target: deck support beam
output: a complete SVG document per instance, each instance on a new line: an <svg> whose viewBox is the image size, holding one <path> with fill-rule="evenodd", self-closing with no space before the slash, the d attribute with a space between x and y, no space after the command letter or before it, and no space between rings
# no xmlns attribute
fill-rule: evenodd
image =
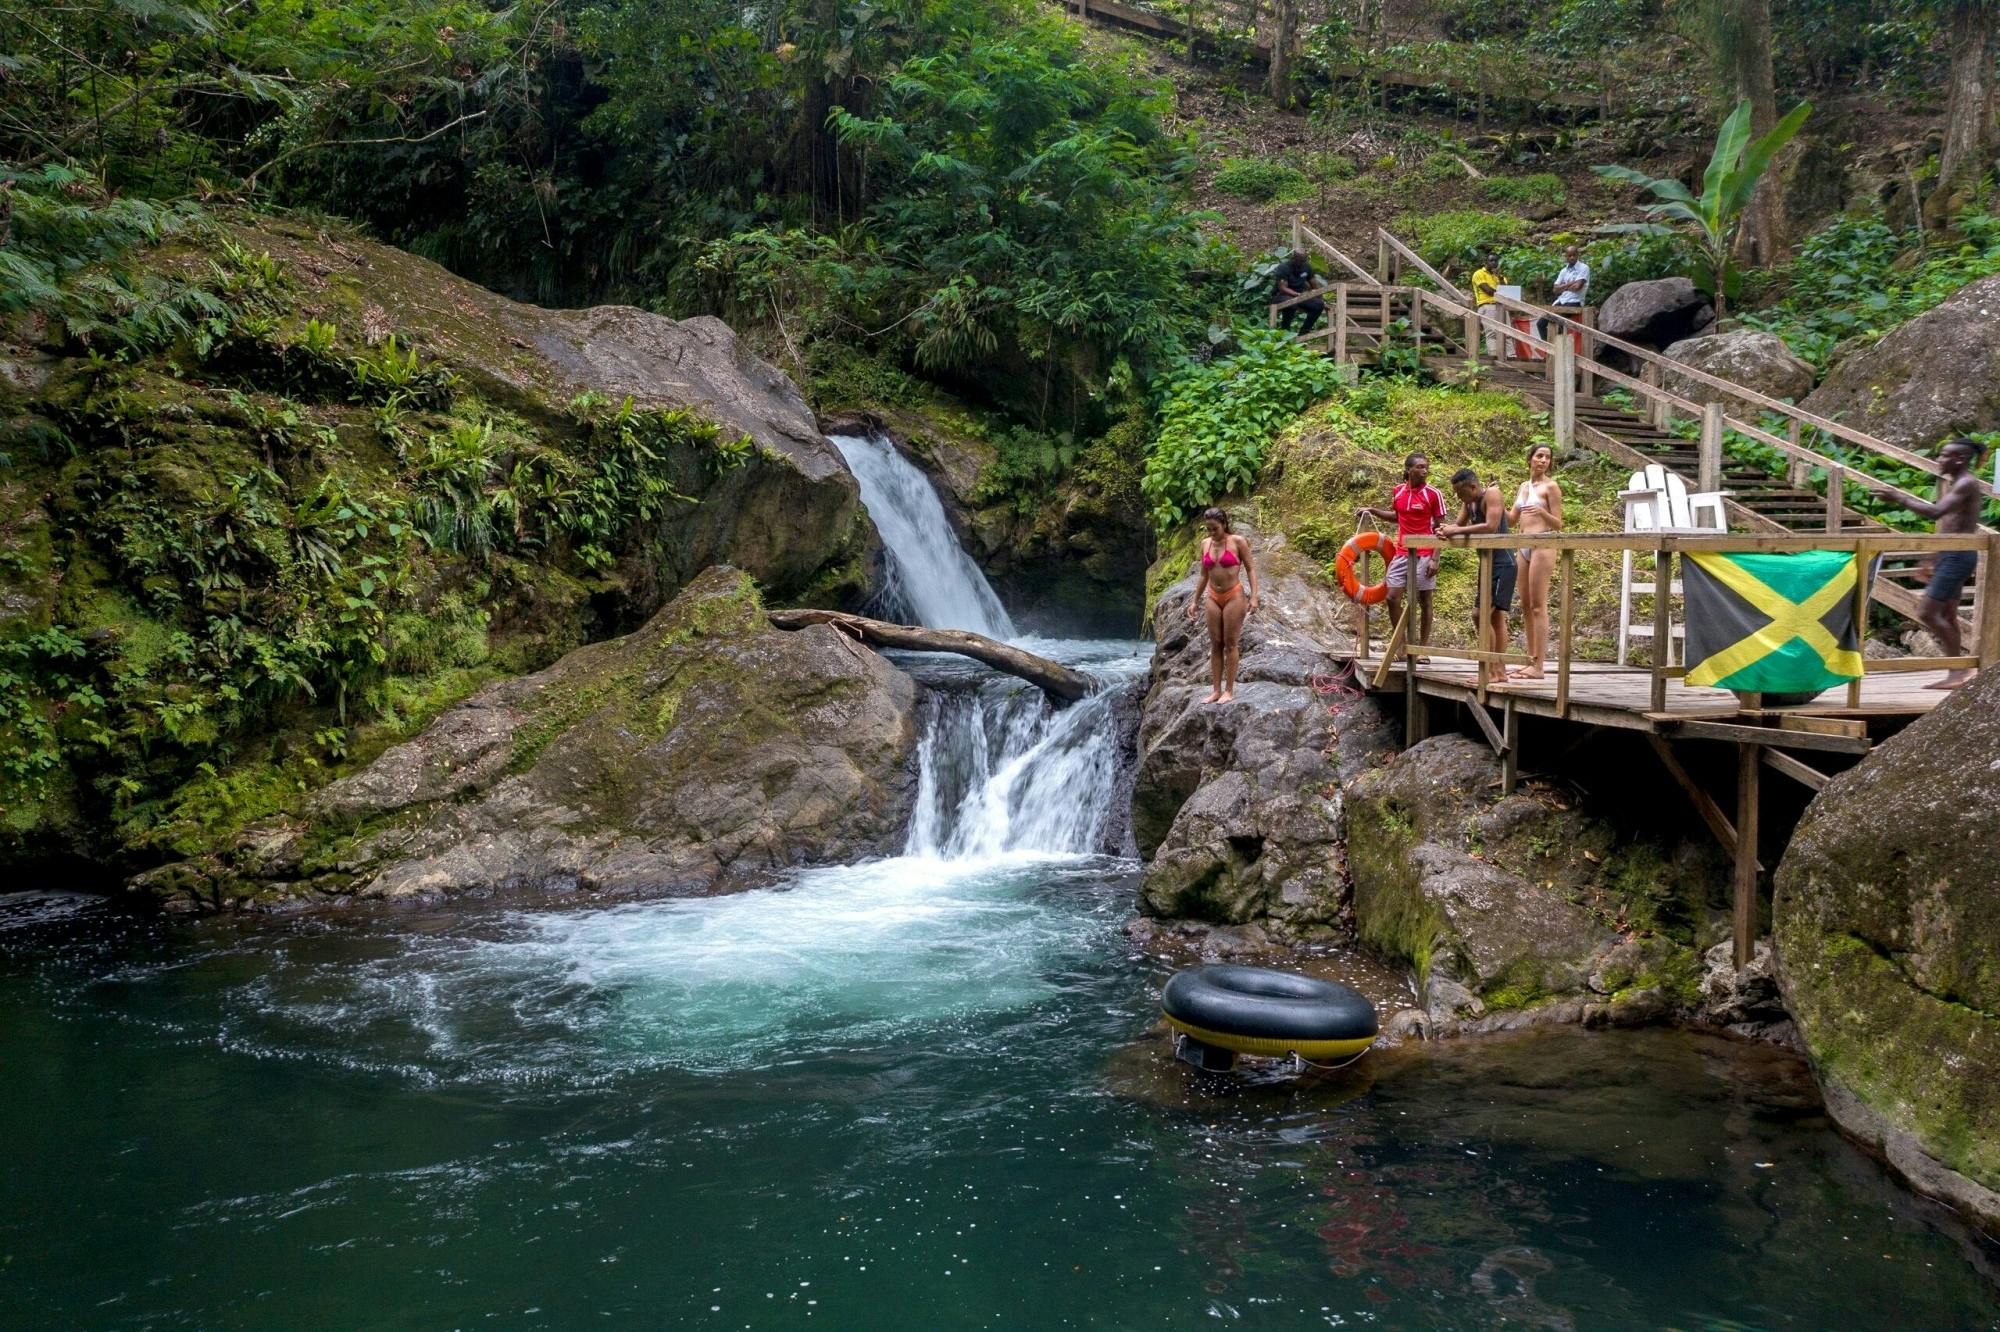
<svg viewBox="0 0 2000 1332"><path fill-rule="evenodd" d="M1647 739L1667 770L1688 797L1724 851L1734 859L1737 855L1739 846L1736 828L1715 802L1684 768L1669 743L1656 734L1647 733Z"/></svg>
<svg viewBox="0 0 2000 1332"><path fill-rule="evenodd" d="M1757 930L1757 900L1760 868L1757 858L1760 777L1762 746L1745 743L1738 746L1737 811L1733 874L1734 903L1733 922L1733 955L1735 968L1740 971L1751 962Z"/></svg>
<svg viewBox="0 0 2000 1332"><path fill-rule="evenodd" d="M1504 700L1503 711L1502 788L1502 796L1514 794L1518 780L1519 715L1515 700L1510 697Z"/></svg>

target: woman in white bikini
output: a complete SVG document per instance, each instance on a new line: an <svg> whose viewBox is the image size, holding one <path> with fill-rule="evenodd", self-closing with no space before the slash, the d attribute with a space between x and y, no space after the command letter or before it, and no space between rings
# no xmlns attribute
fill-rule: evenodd
<svg viewBox="0 0 2000 1332"><path fill-rule="evenodd" d="M1522 552L1520 577L1528 666L1509 672L1506 679L1543 679L1549 632L1549 589L1558 554L1550 548ZM1528 453L1529 479L1521 484L1508 515L1509 524L1522 536L1558 532L1562 529L1561 485L1552 477L1553 451L1547 444L1537 444Z"/></svg>

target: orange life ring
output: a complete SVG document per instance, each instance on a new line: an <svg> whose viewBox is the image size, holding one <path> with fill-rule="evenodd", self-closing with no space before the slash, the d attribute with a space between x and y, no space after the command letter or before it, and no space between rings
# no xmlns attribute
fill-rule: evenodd
<svg viewBox="0 0 2000 1332"><path fill-rule="evenodd" d="M1365 587L1361 586L1354 569L1361 552L1372 551L1379 553L1385 562L1393 560L1397 552L1395 542L1382 533L1373 530L1357 533L1343 545L1335 561L1335 575L1342 589L1349 598L1364 605L1378 604L1387 599L1388 590L1384 582Z"/></svg>

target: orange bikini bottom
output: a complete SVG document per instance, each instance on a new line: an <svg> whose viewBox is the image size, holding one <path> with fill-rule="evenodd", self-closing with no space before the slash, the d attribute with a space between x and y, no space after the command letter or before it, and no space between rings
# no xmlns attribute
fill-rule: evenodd
<svg viewBox="0 0 2000 1332"><path fill-rule="evenodd" d="M1208 590L1208 594L1218 608L1224 607L1240 593L1242 585L1238 583L1232 585L1225 589L1218 589L1211 585Z"/></svg>

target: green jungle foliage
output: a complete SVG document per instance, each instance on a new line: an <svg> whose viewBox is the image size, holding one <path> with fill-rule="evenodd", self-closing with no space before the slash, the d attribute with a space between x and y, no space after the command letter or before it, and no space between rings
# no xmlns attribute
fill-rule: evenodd
<svg viewBox="0 0 2000 1332"><path fill-rule="evenodd" d="M1915 231L1899 231L1879 220L1843 216L1799 244L1790 263L1777 274L1787 292L1776 304L1740 315L1744 323L1779 334L1802 357L1823 369L1834 347L1848 338L1873 338L1936 306L1967 283L2000 273L2000 218L1980 209L1953 218L1949 232L1955 242L1939 245Z"/></svg>
<svg viewBox="0 0 2000 1332"><path fill-rule="evenodd" d="M1306 173L1294 167L1262 158L1230 159L1213 176L1214 188L1224 194L1257 202L1301 202L1315 197L1318 189ZM1351 159L1334 158L1346 164L1351 175Z"/></svg>
<svg viewBox="0 0 2000 1332"><path fill-rule="evenodd" d="M1551 173L1537 173L1520 177L1492 176L1481 183L1481 191L1486 198L1497 201L1534 206L1560 206L1566 201L1566 189L1560 178Z"/></svg>
<svg viewBox="0 0 2000 1332"><path fill-rule="evenodd" d="M1230 493L1244 491L1259 479L1270 441L1308 405L1334 391L1342 381L1342 370L1317 350L1300 345L1285 331L1247 324L1237 330L1235 351L1204 363L1190 359L1168 373L1162 381L1156 432L1140 487L1159 527L1163 530Z"/></svg>
<svg viewBox="0 0 2000 1332"><path fill-rule="evenodd" d="M1519 240L1526 234L1526 223L1515 215L1467 210L1455 210L1430 214L1408 213L1396 219L1395 230L1419 255L1434 266L1471 267L1485 252Z"/></svg>

